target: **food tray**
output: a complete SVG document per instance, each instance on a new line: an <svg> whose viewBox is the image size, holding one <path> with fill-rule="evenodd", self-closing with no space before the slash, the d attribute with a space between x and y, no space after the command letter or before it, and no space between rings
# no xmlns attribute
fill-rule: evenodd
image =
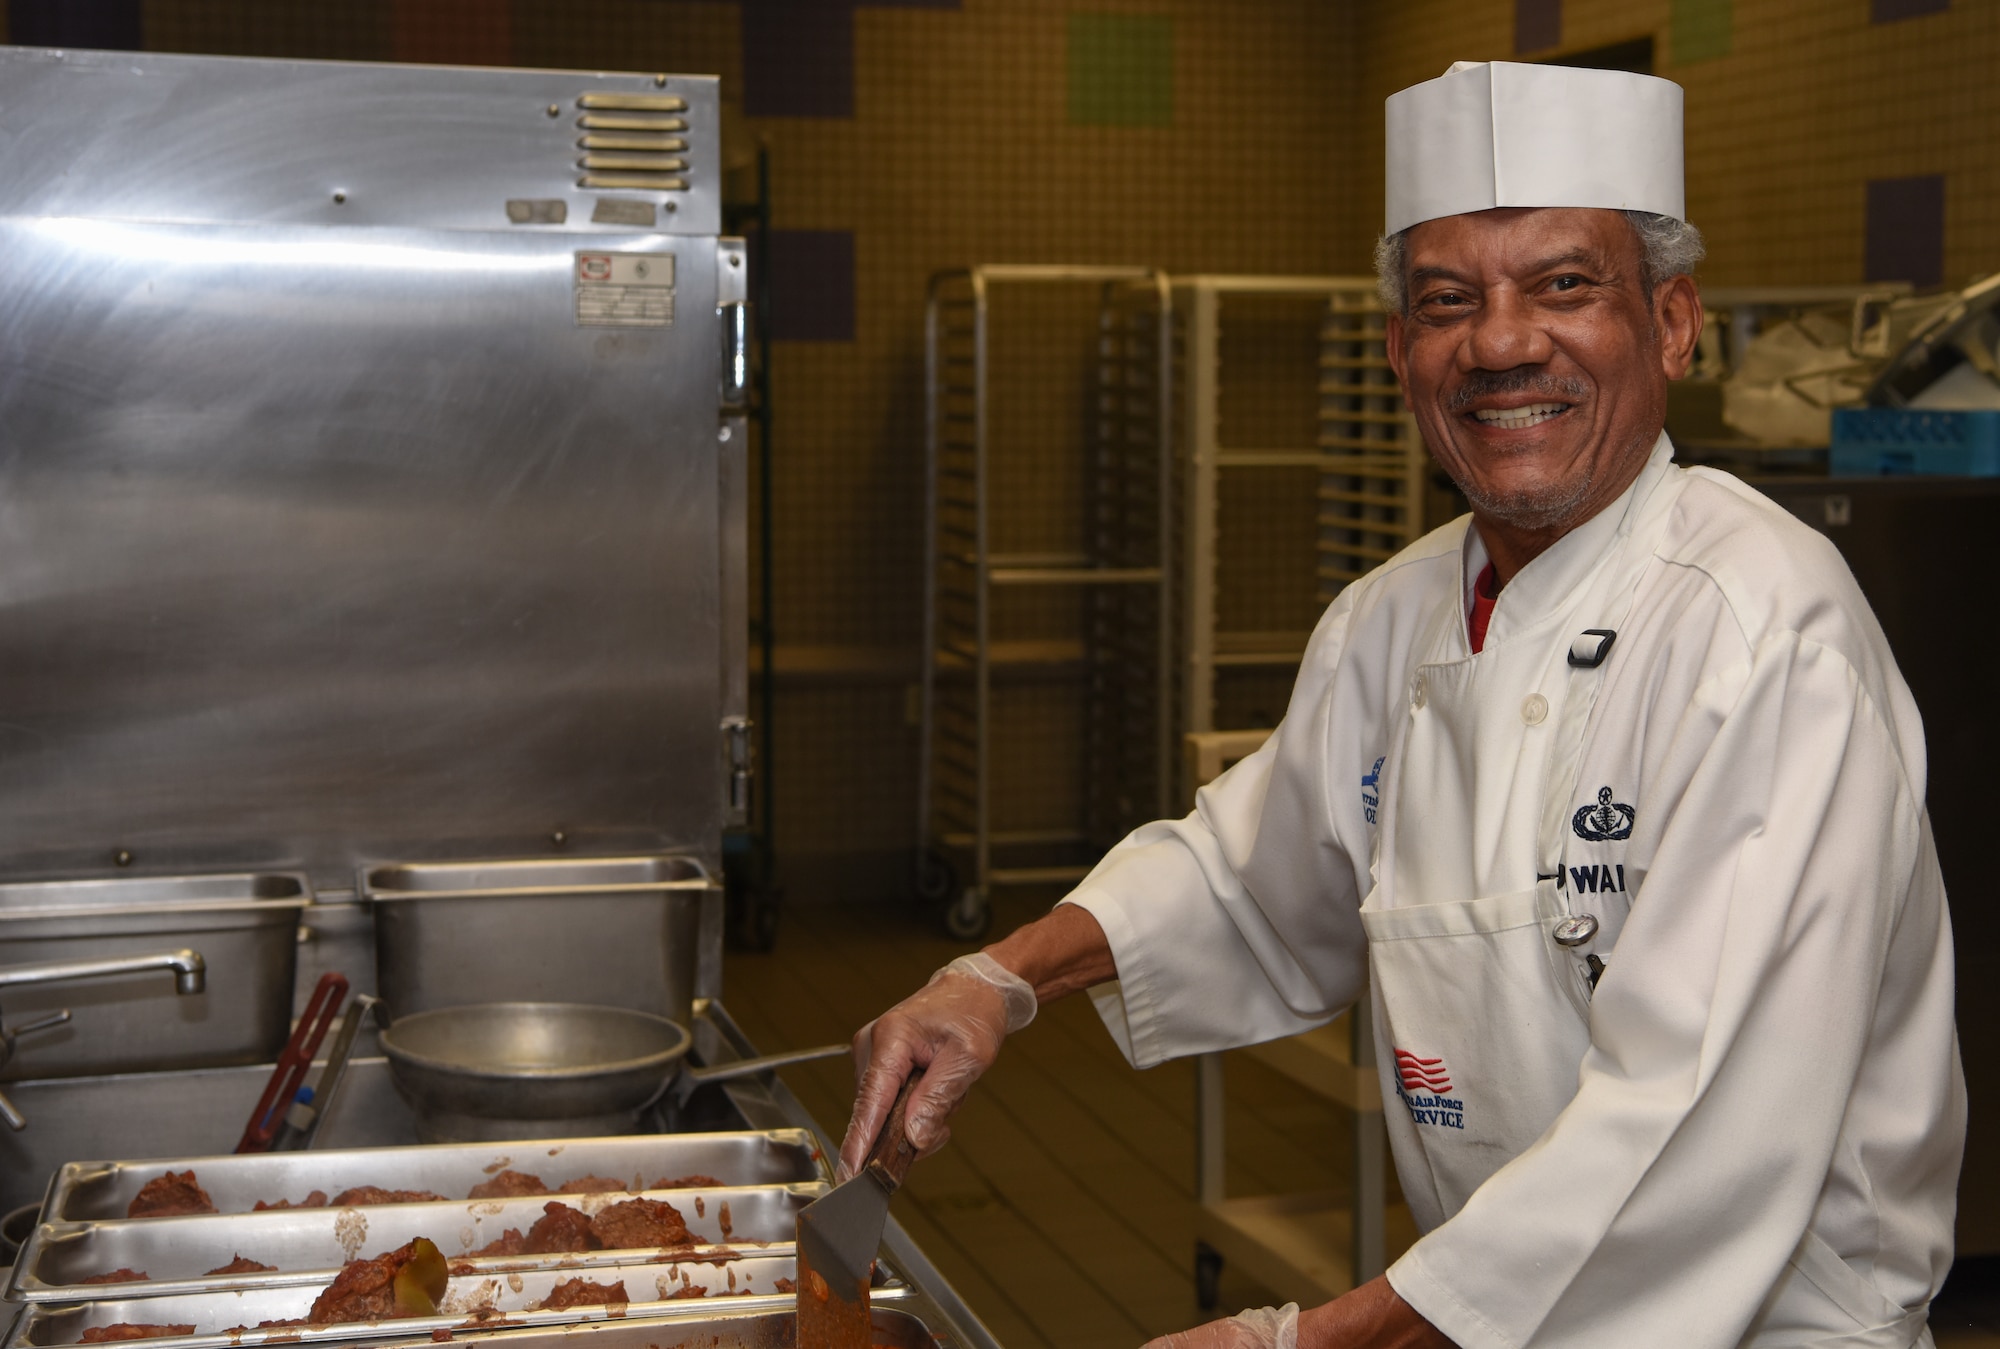
<svg viewBox="0 0 2000 1349"><path fill-rule="evenodd" d="M30 1304L5 1340L5 1349L79 1344L85 1330L122 1323L191 1324L194 1333L138 1341L158 1349L206 1349L225 1346L429 1336L432 1332L463 1327L474 1330L566 1324L632 1316L671 1316L711 1297L755 1298L754 1306L790 1308L793 1298L776 1285L794 1273L790 1254L711 1259L645 1257L645 1263L579 1268L561 1267L505 1273L481 1271L450 1277L439 1316L322 1325L256 1328L257 1322L305 1316L320 1290L312 1286L86 1302ZM622 1306L581 1306L545 1311L527 1310L572 1276L608 1284L622 1279L634 1301ZM482 1306L497 1309L506 1321L466 1324ZM707 1294L675 1300L673 1294L696 1287Z"/></svg>
<svg viewBox="0 0 2000 1349"><path fill-rule="evenodd" d="M589 1215L634 1195L623 1191L371 1206L364 1208L298 1208L263 1212L39 1224L15 1264L9 1299L18 1302L153 1298L179 1294L327 1285L345 1262L398 1248L419 1235L431 1239L448 1259L492 1271L631 1263L645 1254L631 1249L556 1254L468 1257L510 1228L526 1233L550 1201L565 1203ZM671 1202L699 1243L758 1251L775 1243L789 1253L799 1210L827 1191L823 1183L786 1186L714 1188L646 1192L646 1197ZM272 1271L208 1275L239 1255L279 1267ZM80 1280L122 1268L147 1273L147 1282L88 1284Z"/></svg>
<svg viewBox="0 0 2000 1349"><path fill-rule="evenodd" d="M192 1169L222 1215L249 1213L258 1201L300 1200L315 1188L332 1195L361 1184L460 1196L504 1168L535 1174L552 1186L590 1174L623 1178L640 1187L658 1178L702 1174L739 1187L831 1180L827 1164L808 1131L780 1130L419 1146L399 1148L287 1152L140 1161L67 1163L58 1171L43 1214L48 1221L125 1220L128 1206L143 1185L164 1172Z"/></svg>
<svg viewBox="0 0 2000 1349"><path fill-rule="evenodd" d="M454 1344L478 1344L504 1335L506 1349L795 1349L795 1329L793 1312L772 1310L759 1299L753 1303L703 1306L671 1319L610 1319L559 1330L500 1330L456 1331ZM890 1294L903 1305L872 1305L872 1344L880 1349L960 1349L958 1340L944 1332L941 1317L935 1331L912 1307L922 1303ZM377 1341L373 1349L435 1349L432 1340ZM886 1296L878 1290L876 1300Z"/></svg>

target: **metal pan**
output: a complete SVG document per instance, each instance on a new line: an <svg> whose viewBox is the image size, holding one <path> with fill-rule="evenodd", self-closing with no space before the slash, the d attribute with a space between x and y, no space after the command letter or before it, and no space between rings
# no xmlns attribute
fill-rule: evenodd
<svg viewBox="0 0 2000 1349"><path fill-rule="evenodd" d="M552 1187L588 1175L628 1178L633 1189L643 1189L658 1178L702 1174L735 1186L830 1181L832 1172L810 1134L800 1128L585 1139L546 1139L508 1142L191 1157L145 1161L71 1162L59 1168L43 1215L47 1222L123 1218L142 1185L166 1171L193 1170L221 1214L250 1213L258 1201L300 1200L315 1188L333 1195L360 1185L463 1196L503 1168L535 1174Z"/></svg>
<svg viewBox="0 0 2000 1349"><path fill-rule="evenodd" d="M439 1316L326 1325L256 1328L259 1321L296 1318L307 1314L319 1291L315 1286L71 1303L36 1303L24 1310L5 1342L5 1349L79 1344L85 1330L122 1323L194 1326L191 1334L145 1340L159 1349L221 1349L226 1346L427 1336L437 1330L496 1328L467 1323L484 1307L503 1314L508 1326L550 1326L620 1317L701 1314L703 1304L718 1298L742 1298L758 1308L790 1307L793 1295L779 1289L778 1280L792 1278L793 1262L788 1254L712 1260L685 1259L586 1268L556 1268L505 1273L480 1271L450 1278ZM605 1283L622 1280L633 1301L623 1305L574 1307L549 1311L529 1310L570 1277Z"/></svg>
<svg viewBox="0 0 2000 1349"><path fill-rule="evenodd" d="M688 1029L667 1018L625 1008L570 1003L496 1002L433 1009L396 1020L378 1039L397 1081L416 1111L419 1136L435 1140L524 1136L540 1133L612 1134L632 1132L640 1112L673 1088L684 1093L705 1082L733 1080L788 1064L847 1054L850 1047L839 1044L692 1069L682 1063L693 1041Z"/></svg>
<svg viewBox="0 0 2000 1349"><path fill-rule="evenodd" d="M719 889L695 859L671 854L600 858L561 857L374 865L359 872L357 890L372 911L379 990L392 1017L494 999L600 1002L658 1012L686 1023L694 1011L702 911Z"/></svg>
<svg viewBox="0 0 2000 1349"><path fill-rule="evenodd" d="M459 1345L482 1344L504 1335L506 1349L794 1349L794 1319L791 1313L731 1302L700 1307L699 1311L669 1319L613 1319L557 1330L488 1330L455 1332L453 1342ZM870 1340L878 1349L958 1349L958 1341L949 1334L933 1330L916 1310L904 1309L923 1305L916 1299L906 1299L903 1306L873 1308ZM435 1349L431 1340L381 1340L377 1349Z"/></svg>
<svg viewBox="0 0 2000 1349"><path fill-rule="evenodd" d="M8 1297L15 1302L70 1302L106 1298L155 1298L183 1294L327 1285L346 1261L398 1248L419 1235L431 1239L450 1260L493 1271L631 1263L645 1254L615 1249L574 1254L470 1257L510 1228L526 1233L549 1202L562 1202L589 1214L634 1196L620 1191L338 1209L291 1209L245 1214L41 1224L34 1229L15 1267ZM799 1211L827 1190L822 1182L787 1186L652 1191L647 1197L668 1201L682 1215L692 1235L704 1245L788 1254ZM92 1284L83 1280L122 1268L144 1272L146 1282ZM276 1269L232 1274L209 1274L241 1255Z"/></svg>

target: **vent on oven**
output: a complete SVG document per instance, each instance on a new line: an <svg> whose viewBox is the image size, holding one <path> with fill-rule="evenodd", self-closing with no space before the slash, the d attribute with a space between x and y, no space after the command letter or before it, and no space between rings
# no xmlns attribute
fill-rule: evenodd
<svg viewBox="0 0 2000 1349"><path fill-rule="evenodd" d="M688 187L687 100L676 95L596 92L581 95L577 166L582 172L577 186L586 188L685 192Z"/></svg>

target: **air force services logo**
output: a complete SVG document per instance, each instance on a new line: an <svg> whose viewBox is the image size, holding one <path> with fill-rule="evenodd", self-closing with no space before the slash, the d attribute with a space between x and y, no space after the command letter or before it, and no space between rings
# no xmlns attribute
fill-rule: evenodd
<svg viewBox="0 0 2000 1349"><path fill-rule="evenodd" d="M1396 1067L1397 1093L1410 1111L1413 1123L1455 1129L1464 1129L1464 1108L1462 1099L1449 1095L1453 1086L1442 1057L1423 1057L1398 1047L1394 1051Z"/></svg>
<svg viewBox="0 0 2000 1349"><path fill-rule="evenodd" d="M1612 789L1608 785L1600 788L1595 805L1587 805L1576 811L1573 817L1573 830L1578 837L1591 842L1615 841L1628 839L1632 832L1636 813L1632 806L1614 801Z"/></svg>

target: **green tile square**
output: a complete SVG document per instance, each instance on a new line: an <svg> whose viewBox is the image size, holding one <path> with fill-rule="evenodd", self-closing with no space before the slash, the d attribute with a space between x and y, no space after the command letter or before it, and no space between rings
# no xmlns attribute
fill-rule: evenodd
<svg viewBox="0 0 2000 1349"><path fill-rule="evenodd" d="M1670 15L1670 43L1671 59L1674 64L1685 64L1729 55L1732 47L1733 0L1672 0Z"/></svg>
<svg viewBox="0 0 2000 1349"><path fill-rule="evenodd" d="M1168 126L1172 123L1173 21L1165 16L1090 13L1075 13L1069 17L1067 57L1069 121L1075 125L1131 127Z"/></svg>

